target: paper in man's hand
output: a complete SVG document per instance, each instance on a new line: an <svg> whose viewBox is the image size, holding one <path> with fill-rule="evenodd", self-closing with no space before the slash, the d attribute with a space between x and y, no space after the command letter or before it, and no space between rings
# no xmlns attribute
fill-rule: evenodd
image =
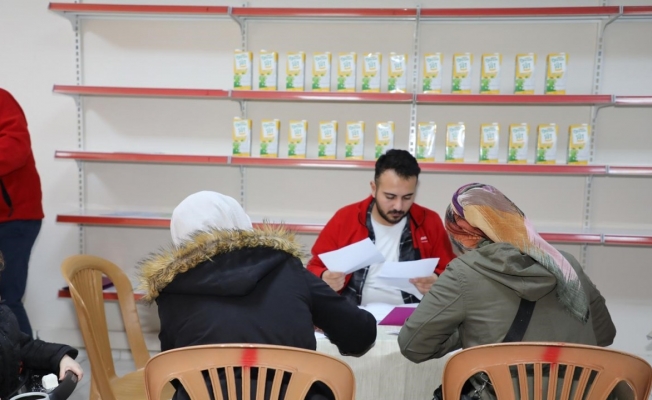
<svg viewBox="0 0 652 400"><path fill-rule="evenodd" d="M342 272L348 274L372 264L377 263L381 263L385 261L384 257L378 250L374 243L368 238L334 251L329 252L318 255L319 257L329 270L335 272Z"/></svg>

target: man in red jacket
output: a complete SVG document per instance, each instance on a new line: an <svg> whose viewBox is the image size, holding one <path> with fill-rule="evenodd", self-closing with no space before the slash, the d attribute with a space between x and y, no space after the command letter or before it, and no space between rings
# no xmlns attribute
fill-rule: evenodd
<svg viewBox="0 0 652 400"><path fill-rule="evenodd" d="M29 260L32 247L40 230L42 220L44 216L42 206L42 196L39 176L36 168L25 116L20 106L10 93L0 88L0 253L4 254L6 268L0 280L0 296L15 315L18 321L21 331L32 336L31 326L22 302L26 286Z"/></svg>
<svg viewBox="0 0 652 400"><path fill-rule="evenodd" d="M419 301L415 296L384 284L378 277L382 264L374 264L348 275L328 270L318 255L335 250L368 238L372 240L387 261L410 261L428 258L439 258L439 262L432 275L410 280L423 295L428 292L438 276L455 256L441 219L438 214L415 203L420 168L415 158L408 151L395 149L388 151L377 160L374 179L371 183L371 196L364 200L344 207L337 211L321 232L312 249L312 257L307 266L308 270L320 277L332 288L356 304L361 305L377 302L392 304L414 303Z"/></svg>

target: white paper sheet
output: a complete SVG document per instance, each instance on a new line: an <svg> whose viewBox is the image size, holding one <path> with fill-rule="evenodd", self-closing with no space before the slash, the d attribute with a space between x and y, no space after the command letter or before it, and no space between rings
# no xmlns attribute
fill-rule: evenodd
<svg viewBox="0 0 652 400"><path fill-rule="evenodd" d="M374 243L368 238L334 251L329 252L318 255L322 261L330 271L341 272L348 274L374 263L380 263L385 261L384 257L378 250Z"/></svg>
<svg viewBox="0 0 652 400"><path fill-rule="evenodd" d="M421 300L423 296L413 284L408 281L410 279L430 276L434 271L440 258L428 258L414 261L396 262L385 262L379 274L378 279L386 285L397 288L413 295Z"/></svg>

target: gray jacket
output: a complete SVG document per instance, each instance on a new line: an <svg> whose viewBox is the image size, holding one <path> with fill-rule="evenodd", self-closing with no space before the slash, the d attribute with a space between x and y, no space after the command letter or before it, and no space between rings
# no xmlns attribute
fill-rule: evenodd
<svg viewBox="0 0 652 400"><path fill-rule="evenodd" d="M502 243L491 243L454 259L439 278L401 329L398 340L402 355L414 362L420 362L435 358L439 358L456 349L502 342L515 317L521 298L537 302L523 341L541 341L564 342L604 346L611 345L615 336L616 330L605 304L605 300L574 257L567 253L562 253L571 264L580 279L590 305L590 317L585 324L571 316L556 298L556 280L546 268L510 244Z"/></svg>

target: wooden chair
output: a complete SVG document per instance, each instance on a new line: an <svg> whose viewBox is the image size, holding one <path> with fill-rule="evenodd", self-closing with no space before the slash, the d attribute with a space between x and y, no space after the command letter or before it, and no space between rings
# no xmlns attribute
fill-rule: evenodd
<svg viewBox="0 0 652 400"><path fill-rule="evenodd" d="M148 400L159 400L163 385L177 378L192 400L210 400L207 383L204 377L208 376L212 385L212 392L214 400L224 400L223 391L227 394L227 400L237 400L236 375L241 376L241 389L242 399L249 399L252 392L250 367L258 367L257 383L265 382L268 375L273 377L270 400L278 399L284 373L292 374L284 398L290 400L302 400L311 386L315 381L321 381L331 388L337 400L353 400L355 395L355 380L352 370L346 363L328 355L313 351L282 346L239 344L222 344L185 347L163 352L151 358L145 368L145 381ZM264 400L266 384L256 384L256 400ZM219 375L226 377L226 387L222 388Z"/></svg>
<svg viewBox="0 0 652 400"><path fill-rule="evenodd" d="M569 399L573 395L575 400L585 399L590 400L605 399L622 380L629 387L637 400L647 400L652 385L652 367L644 360L636 356L615 350L592 346L564 343L556 343L521 342L485 345L465 349L451 356L445 367L442 380L443 399L459 399L464 382L476 373L485 372L488 376L498 399L505 400L534 398L535 400L548 399Z"/></svg>
<svg viewBox="0 0 652 400"><path fill-rule="evenodd" d="M116 265L104 259L88 255L75 255L64 260L60 269L68 284L77 315L80 328L86 348L91 368L91 389L90 400L115 400L138 399L142 400L146 398L144 383L144 368L150 356L146 346L137 312L132 285L125 273ZM102 277L104 275L109 278L116 288L119 305L128 341L136 370L118 378L116 374L110 344L103 296ZM166 392L173 393L173 388L169 387Z"/></svg>

